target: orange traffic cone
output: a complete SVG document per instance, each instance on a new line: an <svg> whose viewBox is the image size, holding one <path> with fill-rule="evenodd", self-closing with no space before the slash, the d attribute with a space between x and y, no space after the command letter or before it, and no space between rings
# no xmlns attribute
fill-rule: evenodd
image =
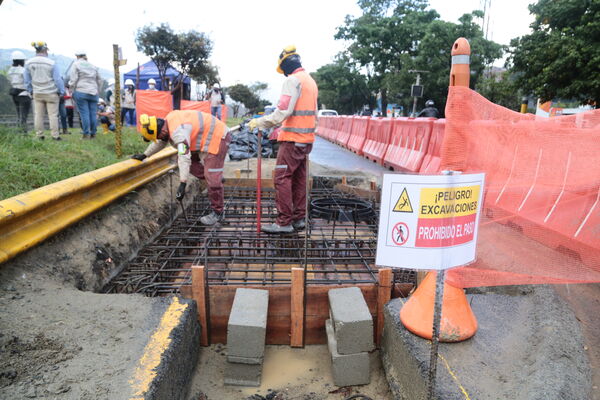
<svg viewBox="0 0 600 400"><path fill-rule="evenodd" d="M454 287L445 282L443 297L439 341L444 342L456 342L463 341L473 336L477 330L477 321L468 302L463 289ZM427 339L432 339L433 315L434 311L436 276L436 272L429 272L400 311L400 318L403 324L410 332Z"/></svg>

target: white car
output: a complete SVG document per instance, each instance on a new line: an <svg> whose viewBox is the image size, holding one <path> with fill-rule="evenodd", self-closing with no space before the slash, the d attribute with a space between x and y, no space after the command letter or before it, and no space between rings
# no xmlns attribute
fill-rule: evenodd
<svg viewBox="0 0 600 400"><path fill-rule="evenodd" d="M317 117L326 116L338 116L338 115L337 111L333 110L323 109L322 110L318 110Z"/></svg>

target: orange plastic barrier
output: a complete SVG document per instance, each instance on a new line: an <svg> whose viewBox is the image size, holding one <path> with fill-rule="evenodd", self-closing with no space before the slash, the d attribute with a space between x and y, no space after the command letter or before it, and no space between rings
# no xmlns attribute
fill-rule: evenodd
<svg viewBox="0 0 600 400"><path fill-rule="evenodd" d="M331 119L331 124L328 130L326 138L330 141L334 143L338 133L344 117L340 116L332 116Z"/></svg>
<svg viewBox="0 0 600 400"><path fill-rule="evenodd" d="M385 117L386 118L372 118L369 124L369 128L366 133L366 137L363 149L363 155L368 159L376 162L379 164L383 165L383 159L384 157L390 142L390 137L393 119Z"/></svg>
<svg viewBox="0 0 600 400"><path fill-rule="evenodd" d="M140 131L139 116L143 114L153 115L159 118L164 118L172 109L172 97L169 91L158 91L138 90L136 93L136 111L137 129Z"/></svg>
<svg viewBox="0 0 600 400"><path fill-rule="evenodd" d="M199 101L181 100L180 107L181 110L194 110L201 111L207 113L211 113L210 106L210 101ZM228 109L226 105L221 105L221 120L226 123L227 117Z"/></svg>
<svg viewBox="0 0 600 400"><path fill-rule="evenodd" d="M397 118L394 123L389 146L383 161L386 167L394 170L403 171L418 172L427 151L434 118Z"/></svg>
<svg viewBox="0 0 600 400"><path fill-rule="evenodd" d="M354 120L354 116L341 116L339 124L337 128L337 133L334 140L339 145L343 147L347 147L347 143L350 137Z"/></svg>
<svg viewBox="0 0 600 400"><path fill-rule="evenodd" d="M363 155L362 149L366 138L366 134L369 128L369 124L371 120L371 118L367 116L355 116L351 131L350 137L347 143L347 148L355 153L359 155Z"/></svg>
<svg viewBox="0 0 600 400"><path fill-rule="evenodd" d="M513 112L492 103L468 88L451 87L445 112L447 118L442 149L441 168L486 173L486 183L477 262L471 266L450 271L448 277L454 284L464 287L515 284L588 282L600 282L600 164L597 159L600 152L600 109L576 115L547 118Z"/></svg>
<svg viewBox="0 0 600 400"><path fill-rule="evenodd" d="M328 139L329 135L334 122L333 118L335 118L332 116L322 116L318 118L317 127L317 135L326 139Z"/></svg>
<svg viewBox="0 0 600 400"><path fill-rule="evenodd" d="M439 119L434 121L427 151L423 159L419 173L424 174L435 174L440 171L441 153L441 148L445 129L446 119Z"/></svg>

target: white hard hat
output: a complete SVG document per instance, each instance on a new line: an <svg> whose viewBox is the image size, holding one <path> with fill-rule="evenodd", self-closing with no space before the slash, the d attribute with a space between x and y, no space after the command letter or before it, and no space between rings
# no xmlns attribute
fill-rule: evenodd
<svg viewBox="0 0 600 400"><path fill-rule="evenodd" d="M85 56L87 54L85 50L81 49L80 49L75 52L76 57L77 56Z"/></svg>
<svg viewBox="0 0 600 400"><path fill-rule="evenodd" d="M220 87L221 86L217 83L214 83L213 85L213 89L219 89Z"/></svg>
<svg viewBox="0 0 600 400"><path fill-rule="evenodd" d="M105 103L105 100L103 98L99 98L98 101L98 103Z"/></svg>
<svg viewBox="0 0 600 400"><path fill-rule="evenodd" d="M134 83L132 80L132 79L126 79L124 83L126 85L132 85L133 87Z"/></svg>
<svg viewBox="0 0 600 400"><path fill-rule="evenodd" d="M17 50L12 52L11 57L12 60L25 60L26 57L25 56L23 52Z"/></svg>
<svg viewBox="0 0 600 400"><path fill-rule="evenodd" d="M148 84L156 84L156 81L152 78L151 77L148 81Z"/></svg>

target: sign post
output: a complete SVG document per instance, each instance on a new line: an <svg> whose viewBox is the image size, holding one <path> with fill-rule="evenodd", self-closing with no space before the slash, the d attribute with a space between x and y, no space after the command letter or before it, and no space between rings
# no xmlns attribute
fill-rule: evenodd
<svg viewBox="0 0 600 400"><path fill-rule="evenodd" d="M429 399L434 399L434 394L445 274L445 270L457 266L468 264L475 260L475 254L479 220L484 183L484 174L455 175L450 172L444 175L433 176L389 174L384 175L378 236L376 264L383 266L418 269L437 270L430 359L429 380Z"/></svg>

